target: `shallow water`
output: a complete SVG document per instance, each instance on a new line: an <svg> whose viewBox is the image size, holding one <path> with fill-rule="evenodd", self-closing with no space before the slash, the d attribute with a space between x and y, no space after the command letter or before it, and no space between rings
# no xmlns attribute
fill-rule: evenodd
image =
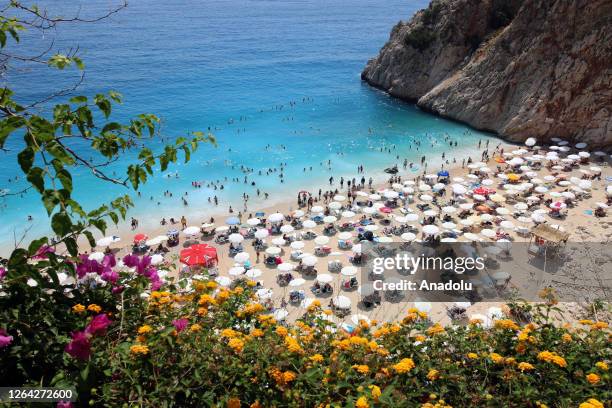
<svg viewBox="0 0 612 408"><path fill-rule="evenodd" d="M475 146L487 135L422 112L411 105L393 99L361 82L359 75L368 58L373 57L386 40L393 25L428 4L428 0L274 1L150 1L131 2L127 9L101 23L62 26L55 32L33 33L25 37L22 46L36 51L53 39L58 50L77 44L88 67L81 92L88 95L113 89L123 92L126 103L114 111L113 118L121 120L141 112L153 112L163 117L165 134L175 136L191 130L212 130L219 142L218 147L205 146L194 155L189 165L178 164L143 187L132 216L157 220L163 216L180 216L177 211L205 215L213 209L206 200L215 193L221 200L220 208L226 210L230 200L238 210L241 193L247 192L255 202L256 188L271 194L270 201L289 198L279 193L279 176L256 176L257 172L286 163L283 191L294 192L301 187L320 186L331 176L353 175L358 164L364 165L368 175L396 163L396 155L418 163L425 153L431 170L438 168L443 150L450 156L479 155ZM46 216L36 195L28 194L22 198L3 198L1 203L0 246L12 241L14 232L24 229L28 213L35 217L29 237L45 232ZM50 70L38 67L13 73L6 79L24 101L32 101L74 80L74 73L65 72L51 76ZM128 191L98 182L84 170L77 174L78 197L88 208ZM224 192L191 188L191 182L243 177L240 165L255 169L255 175L248 177L256 186L227 182ZM18 191L21 184L7 181L19 172L11 159L19 145L13 140L12 149L0 163L0 187ZM104 13L109 2L82 3L82 14ZM179 197L188 191L189 209L184 209ZM72 1L62 13L68 15L78 7ZM458 147L449 148L445 136L458 141ZM118 170L131 159L127 157L113 167ZM412 141L420 139L422 146L418 153ZM173 191L173 198L164 197L165 190ZM390 154L379 150L386 147L394 149ZM154 147L160 145L159 141L146 142ZM331 159L331 171L323 164ZM58 7L49 1L40 3Z"/></svg>

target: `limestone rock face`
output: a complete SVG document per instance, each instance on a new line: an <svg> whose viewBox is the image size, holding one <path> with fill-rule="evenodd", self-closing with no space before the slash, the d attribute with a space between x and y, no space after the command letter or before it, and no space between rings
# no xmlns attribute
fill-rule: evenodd
<svg viewBox="0 0 612 408"><path fill-rule="evenodd" d="M593 146L612 147L612 0L433 0L428 9L420 11L407 23L400 22L393 28L390 38L377 57L369 61L362 74L362 79L396 97L417 102L418 106L443 116L466 122L476 128L493 131L512 141L522 141L531 136L543 141L555 137L584 141Z"/></svg>

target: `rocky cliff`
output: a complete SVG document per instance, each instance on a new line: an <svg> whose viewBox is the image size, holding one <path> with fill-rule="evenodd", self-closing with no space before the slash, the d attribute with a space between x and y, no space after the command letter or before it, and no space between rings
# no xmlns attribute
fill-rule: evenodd
<svg viewBox="0 0 612 408"><path fill-rule="evenodd" d="M470 124L476 128L493 131L510 140L520 141L532 136L542 140L554 137L585 141L592 145L612 147L612 0L433 0L427 9L419 11L409 22L400 22L393 28L389 39L376 58L369 61L362 74L362 79L396 97L416 102L423 109Z"/></svg>

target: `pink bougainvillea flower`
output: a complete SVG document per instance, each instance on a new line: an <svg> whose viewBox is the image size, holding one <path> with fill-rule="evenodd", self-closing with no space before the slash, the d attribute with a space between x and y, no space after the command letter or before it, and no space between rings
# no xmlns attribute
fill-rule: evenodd
<svg viewBox="0 0 612 408"><path fill-rule="evenodd" d="M8 346L12 343L13 339L13 336L8 335L8 334L4 329L0 329L0 348L3 348Z"/></svg>
<svg viewBox="0 0 612 408"><path fill-rule="evenodd" d="M59 401L56 406L56 408L72 408L75 406L72 402L68 401Z"/></svg>
<svg viewBox="0 0 612 408"><path fill-rule="evenodd" d="M96 336L97 335L103 335L106 331L107 328L112 322L106 314L102 313L95 316L89 324L86 329L86 333Z"/></svg>
<svg viewBox="0 0 612 408"><path fill-rule="evenodd" d="M0 267L0 280L4 278L8 272L6 268L2 267Z"/></svg>
<svg viewBox="0 0 612 408"><path fill-rule="evenodd" d="M73 332L71 342L66 346L65 351L73 357L82 360L87 360L91 353L90 335L83 331L78 332Z"/></svg>
<svg viewBox="0 0 612 408"><path fill-rule="evenodd" d="M183 318L179 319L177 319L172 322L177 332L180 332L186 328L188 324L189 323L187 319Z"/></svg>
<svg viewBox="0 0 612 408"><path fill-rule="evenodd" d="M120 286L114 286L112 289L112 293L115 294L120 294L126 288L122 285L118 285Z"/></svg>
<svg viewBox="0 0 612 408"><path fill-rule="evenodd" d="M115 284L119 278L119 274L109 268L110 269L105 270L101 275L101 278L106 281Z"/></svg>

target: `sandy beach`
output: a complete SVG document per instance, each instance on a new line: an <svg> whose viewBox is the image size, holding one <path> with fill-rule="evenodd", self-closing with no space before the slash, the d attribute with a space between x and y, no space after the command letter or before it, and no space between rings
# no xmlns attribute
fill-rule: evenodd
<svg viewBox="0 0 612 408"><path fill-rule="evenodd" d="M338 180L320 188L324 191L332 189L328 198L312 204L322 207L323 216L335 216L337 221L332 222L336 227L344 223L342 212L350 209L356 213L346 221L356 223L363 217L373 220L371 230L376 242L387 235L393 242L406 242L405 235L394 235L386 229L405 224L413 225L416 241L425 238L422 224L426 214L417 205L427 204L435 213L432 223L447 242L494 242L500 239L516 243L530 241L529 232L537 224L553 225L568 234L569 242L589 242L608 243L612 234L612 221L607 213L602 218L592 215L599 203L606 203L606 177L612 176L607 156L595 156L563 162L564 152L547 166L538 167L535 163L545 164L548 150L528 151L518 146L504 145L483 163L450 167L448 177L441 177L430 168L431 176L418 176L400 167L397 175L377 176L371 188L359 184L362 174L354 175L359 187L350 191L345 182L341 189ZM291 232L269 236L262 240L269 246L280 247L279 262L294 279L305 278L300 286L280 286L277 280L278 266L265 264L266 252L262 249L259 260L251 238L241 242L244 260L248 258L247 268L262 271L254 278L262 287L262 302L289 320L300 318L311 299L318 299L326 307L338 294L350 300L350 312L334 320L355 324L355 314L377 320L392 321L402 317L414 301L383 302L378 307L364 308L359 289L344 290L341 286L348 276L327 270L331 261L348 267L355 252L351 249L341 248L339 240L358 244L357 229L325 235L324 228L330 223L320 222L312 228L286 229ZM204 220L187 217L186 224L199 232L190 237L179 232L180 245L168 247L158 268L168 270L167 278L172 279L183 273L187 276L202 273L197 267L190 270L179 261L180 251L196 243L206 243L217 249L217 274L228 280L246 276L229 270L240 271L244 265L230 256L229 243L218 244L214 234L204 235L199 231L226 230L225 222L228 217L238 215L212 211ZM285 218L282 222L247 226L248 217L267 218L276 212L288 216L301 209L296 218L301 222L320 213L309 209L310 205L298 209L297 197L287 197L286 201L241 215L239 233L246 236L248 229L269 229L272 225L289 224ZM130 253L135 234L146 234L147 239L165 235L169 229L183 229L180 223L145 229L123 224L107 233L121 239L109 246L120 257ZM296 247L305 254L316 254L321 246L329 248L325 256L315 256L318 275L330 275L333 293L315 295L311 289L317 280L314 276L303 276L294 269L301 259L291 256ZM453 204L458 211L460 200L450 201L459 196L463 198L463 203L487 206L487 211L470 210L472 215L489 213L489 225L463 224L458 212L448 210ZM454 307L454 302L419 302L418 307L425 309L435 322L449 323L448 309ZM467 315L489 316L496 313L502 303L482 301L467 306ZM397 197L398 192L402 193L396 207L387 212L374 211L364 214L366 208L382 208L386 196ZM530 280L521 266L511 271L511 284L524 284ZM506 195L511 189L502 187L510 181L503 174L517 175L512 185L529 182L525 190ZM550 204L544 204L547 199L563 207L559 217L552 218ZM302 291L305 300L295 303L288 302L291 290ZM612 285L612 278L609 274L598 277L598 283L608 288ZM482 198L473 192L478 187L498 190ZM432 186L437 185L440 178L448 179L442 193L432 191ZM590 187L584 191L576 186L577 180L588 180ZM307 230L319 237L330 238L306 239L302 236ZM415 214L415 222L407 222L401 218L407 214ZM525 198L538 193L541 201L531 202ZM482 236L484 229L497 231L492 237ZM514 158L520 158L521 166L507 164ZM567 276L563 282L569 284L579 276ZM456 224L454 228L442 228L444 222ZM83 249L102 251L103 247L91 249L83 242ZM349 190L353 196L353 203L348 202ZM292 240L304 243L290 246ZM465 190L465 194L453 194L454 189L460 192ZM526 205L515 207L519 203L529 203L528 210ZM314 197L318 197L317 191L310 191ZM446 211L447 220L441 220ZM209 225L212 216L215 225ZM572 195L561 196L564 191ZM178 212L176 222L182 217ZM371 176L364 174L366 181ZM358 273L356 279L363 280ZM578 190L585 192L578 196Z"/></svg>

